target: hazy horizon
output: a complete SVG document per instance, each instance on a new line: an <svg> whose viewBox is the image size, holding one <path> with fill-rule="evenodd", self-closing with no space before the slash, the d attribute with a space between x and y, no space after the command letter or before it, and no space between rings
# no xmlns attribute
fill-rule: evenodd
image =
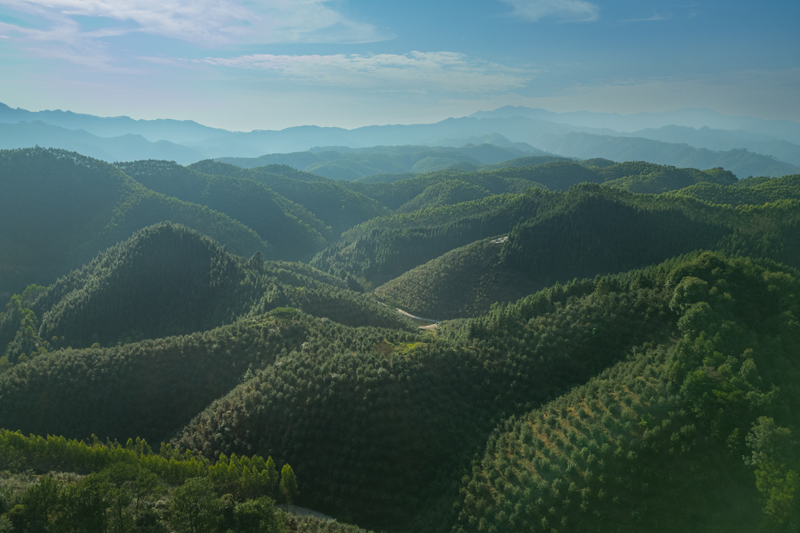
<svg viewBox="0 0 800 533"><path fill-rule="evenodd" d="M350 129L366 125L430 123L510 105L547 109L554 112L653 113L684 108L708 108L724 114L800 121L800 38L796 31L800 5L784 0L765 5L720 0L684 5L658 3L645 6L625 0L499 0L459 3L457 8L440 2L412 1L385 6L365 1L298 0L287 2L155 2L151 0L82 2L78 0L0 0L0 63L5 73L0 100L9 106L32 110L59 109L100 116L127 116L139 119L173 118L236 131L277 130L300 125L336 126Z"/></svg>

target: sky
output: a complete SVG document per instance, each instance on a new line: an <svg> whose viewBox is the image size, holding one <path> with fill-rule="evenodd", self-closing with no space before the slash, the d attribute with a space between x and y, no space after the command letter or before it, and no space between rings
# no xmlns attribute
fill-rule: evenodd
<svg viewBox="0 0 800 533"><path fill-rule="evenodd" d="M659 112L688 107L708 108L728 114L800 121L800 1L706 0L673 2L630 0L7 0L0 0L0 103L31 110L60 109L103 116L188 119L231 130L275 129L310 124L350 128L374 124L428 123L509 105L537 107L559 112L584 110L615 113Z"/></svg>

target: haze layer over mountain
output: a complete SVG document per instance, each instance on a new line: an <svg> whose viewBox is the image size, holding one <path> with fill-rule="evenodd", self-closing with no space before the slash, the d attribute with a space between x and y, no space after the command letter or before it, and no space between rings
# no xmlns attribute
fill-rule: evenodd
<svg viewBox="0 0 800 533"><path fill-rule="evenodd" d="M582 159L600 157L619 161L640 160L656 163L703 168L723 167L742 177L753 175L779 176L800 171L800 124L788 121L772 121L724 115L706 110L687 109L669 113L622 116L614 114L582 113L559 114L536 109L508 107L432 124L363 127L351 130L305 126L273 131L231 132L202 126L192 121L135 121L126 117L103 118L58 111L32 112L3 106L0 110L0 148L20 148L38 145L79 151L110 162L141 159L165 159L187 164L210 158L262 158L251 163L238 162L246 167L277 162L337 179L353 179L374 174L413 172L442 168L462 161L476 165L500 162L500 154L467 150L453 158L453 154L427 154L410 163L385 164L363 159L386 150L376 149L366 152L362 148L384 146L413 145L435 147L463 147L469 144L492 144L509 150L506 160L516 156L551 154ZM413 165L426 157L434 157L416 170ZM625 133L644 125L652 127L641 132ZM274 154L297 152L294 157L280 157ZM309 149L318 155L300 155ZM708 125L730 128L711 130Z"/></svg>

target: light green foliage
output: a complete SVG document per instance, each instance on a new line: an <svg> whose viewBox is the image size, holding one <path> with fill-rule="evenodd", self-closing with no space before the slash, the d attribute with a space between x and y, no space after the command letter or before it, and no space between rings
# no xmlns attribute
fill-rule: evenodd
<svg viewBox="0 0 800 533"><path fill-rule="evenodd" d="M164 532L166 521L176 530L189 532L216 531L217 525L229 527L236 533L248 531L282 532L284 516L274 509L272 497L277 496L277 474L271 457L266 461L260 457L222 457L215 463L190 454L180 455L168 445L162 445L160 453L154 454L143 440L130 441L123 447L116 443L101 444L96 439L90 444L53 437L24 437L18 433L2 430L0 434L1 469L33 472L53 470L79 473L42 476L37 482L3 492L0 521L12 531L80 531L125 533L135 531ZM253 477L265 479L265 483L253 483ZM291 467L284 465L284 471L291 472Z"/></svg>
<svg viewBox="0 0 800 533"><path fill-rule="evenodd" d="M299 494L297 480L296 476L291 467L288 464L283 466L281 473L280 489L285 501L290 504L297 501Z"/></svg>
<svg viewBox="0 0 800 533"><path fill-rule="evenodd" d="M751 455L745 457L745 463L754 468L757 487L765 499L765 512L776 529L783 528L790 530L800 526L800 454L798 450L799 444L788 428L777 426L772 418L760 417L753 425L746 439L747 446L751 451Z"/></svg>
<svg viewBox="0 0 800 533"><path fill-rule="evenodd" d="M219 519L220 509L219 501L213 490L213 486L208 479L199 477L189 479L174 491L170 504L170 524L178 531L182 533L211 533L215 528Z"/></svg>

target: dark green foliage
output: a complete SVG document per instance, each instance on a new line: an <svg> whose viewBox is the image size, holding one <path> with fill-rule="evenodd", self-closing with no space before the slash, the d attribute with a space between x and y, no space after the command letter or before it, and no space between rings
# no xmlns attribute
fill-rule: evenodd
<svg viewBox="0 0 800 533"><path fill-rule="evenodd" d="M499 418L558 395L624 356L629 348L651 338L662 339L670 330L667 301L659 291L644 288L631 294L624 291L627 282L610 280L601 283L587 282L537 296L544 306L530 317L511 310L482 321L470 322L451 336L459 341L438 340L427 335L350 328L315 321L300 349L279 360L214 404L187 426L175 442L177 447L192 449L210 457L220 453L268 453L286 458L304 482L303 499L316 509L355 519L359 523L397 528L416 513L440 515L453 483ZM442 515L431 521L446 520Z"/></svg>
<svg viewBox="0 0 800 533"><path fill-rule="evenodd" d="M101 251L147 226L168 220L186 225L224 244L234 253L250 256L258 251L267 254L267 246L255 232L227 216L202 206L181 201L147 189L113 166L75 153L37 148L17 150L0 151L0 245L4 253L0 256L0 298L5 299L32 283L50 283L59 276L87 262ZM31 216L31 207L36 205L37 215Z"/></svg>
<svg viewBox="0 0 800 533"><path fill-rule="evenodd" d="M520 220L531 216L545 205L555 200L555 195L533 187L524 194L510 195L496 195L480 200L376 219L356 227L345 233L339 243L321 252L310 263L319 269L341 277L349 274L367 284L380 284L453 249L486 237L495 236L507 232Z"/></svg>
<svg viewBox="0 0 800 533"><path fill-rule="evenodd" d="M607 185L623 188L632 192L656 194L684 188L700 183L707 183L726 186L734 184L737 180L735 175L720 168L711 169L704 171L689 168L680 169L668 166L640 164L639 168L631 169L629 163L621 163L605 168L599 171L607 176ZM634 170L639 173L608 180L612 176L617 176ZM627 167L620 170L621 166Z"/></svg>
<svg viewBox="0 0 800 533"><path fill-rule="evenodd" d="M335 521L307 516L300 517L295 515L287 514L285 526L289 533L372 533L356 526L345 524Z"/></svg>
<svg viewBox="0 0 800 533"><path fill-rule="evenodd" d="M170 525L178 531L186 533L211 533L216 527L221 509L220 502L214 493L213 486L206 477L190 478L182 485L176 489L172 496L169 509Z"/></svg>
<svg viewBox="0 0 800 533"><path fill-rule="evenodd" d="M343 281L304 265L278 262L266 262L257 255L248 260L231 255L210 239L181 226L162 224L142 230L126 241L106 251L82 269L73 272L45 290L28 291L12 300L8 312L0 314L0 340L7 342L4 355L13 363L21 353L34 354L65 346L87 347L95 343L106 346L117 343L203 331L228 323L246 314L263 314L278 306L294 306L304 311L354 325L399 326L398 318L371 298L347 290Z"/></svg>
<svg viewBox="0 0 800 533"><path fill-rule="evenodd" d="M489 191L483 187L472 185L457 179L453 179L437 183L428 187L417 196L397 209L397 212L402 213L414 211L422 209L447 205L451 205L468 201L481 199L490 195Z"/></svg>
<svg viewBox="0 0 800 533"><path fill-rule="evenodd" d="M800 367L794 355L800 343L800 330L795 319L800 293L796 271L708 254L673 264L661 282L674 293L670 306L681 317L677 322L682 335L679 341L635 356L553 402L522 417L509 419L489 438L485 454L463 486L458 531L482 531L490 525L498 530L641 531L681 531L756 530L763 519L755 505L756 486L768 499L766 510L771 527L792 521L790 507L796 504L787 483L797 464L780 459L774 462L763 457L794 457L774 450L759 456L761 449L776 450L777 434L788 436L763 416L770 415L788 426L796 426ZM760 465L783 461L782 475L760 474ZM746 443L755 451L747 462L757 468L755 481L742 459Z"/></svg>
<svg viewBox="0 0 800 533"><path fill-rule="evenodd" d="M278 325L275 333L262 332L237 326L189 336L142 342L108 349L65 350L39 356L26 363L17 365L0 376L0 419L5 427L35 433L63 434L71 438L83 438L93 433L106 437L123 439L139 436L152 440L164 439L179 425L212 401L237 384L250 365L259 366L269 363L285 345Z"/></svg>
<svg viewBox="0 0 800 533"><path fill-rule="evenodd" d="M735 179L730 173L716 169L702 171L641 163L616 163L603 168L585 167L573 162L554 162L534 166L470 173L442 172L387 184L347 184L395 209L426 189L419 189L436 177L431 194L457 186L446 184L455 180L485 188L495 195L483 199L371 220L346 232L337 244L318 254L312 262L316 267L341 277L350 274L368 288L381 284L450 250L489 236L512 232L502 258L510 266L528 264L532 254L537 256L533 264L548 263L554 267L543 273L535 270L531 281L539 286L580 276L588 276L651 264L698 247L717 247L733 253L751 253L773 236L759 235L753 239L750 217L690 201L686 195L670 199L645 195L635 196L618 191L618 187L638 188L658 192L703 182L725 185ZM617 184L615 188L580 185L563 194L535 190L520 194L496 194L508 191L518 192L540 184L558 192L584 182ZM761 249L757 255L789 260L786 256L772 255ZM517 253L528 254L516 264L513 256ZM586 262L586 268L573 264L576 254L579 262ZM795 232L782 220L783 227L793 236ZM783 188L795 189L793 182L788 182ZM544 252L537 249L538 244L545 244ZM523 241L515 241L524 233Z"/></svg>
<svg viewBox="0 0 800 533"><path fill-rule="evenodd" d="M594 186L585 185L571 190L557 208L519 224L510 234L502 254L503 262L526 272L534 279L543 281L547 284L577 277L591 277L598 274L628 270L659 262L667 258L697 249L714 247L731 230L712 217L700 218L702 207L685 206L667 202L645 202L631 195L616 194L610 190Z"/></svg>
<svg viewBox="0 0 800 533"><path fill-rule="evenodd" d="M450 251L435 259L406 272L375 289L374 293L381 298L396 302L397 306L415 315L437 319L476 316L488 312L492 304L514 301L540 290L543 285L519 270L507 267L500 260L502 242L491 242L501 239L487 239Z"/></svg>
<svg viewBox="0 0 800 533"><path fill-rule="evenodd" d="M385 183L377 183L355 182L344 183L343 186L372 198L392 210L399 210L405 205L404 211L409 211L413 205L407 205L431 187L438 188L451 181L458 181L458 187L462 189L466 186L477 187L485 190L492 194L501 194L511 192L520 193L531 187L543 187L528 176L530 168L520 169L505 169L490 171L467 172L459 170L445 170L424 174L407 179ZM424 207L425 197L418 199L420 207ZM457 202L449 201L440 205L449 205Z"/></svg>
<svg viewBox="0 0 800 533"><path fill-rule="evenodd" d="M736 206L747 205L758 205L781 200L800 199L800 175L796 175L779 178L770 178L760 182L743 186L741 182L728 186L710 183L703 183L677 191L674 194L696 198L712 203Z"/></svg>
<svg viewBox="0 0 800 533"><path fill-rule="evenodd" d="M533 188L523 195L498 195L476 201L376 219L356 227L344 234L340 242L317 255L312 262L316 267L342 277L348 274L360 280L367 288L384 283L455 248L489 236L508 233L510 239L503 246L500 264L506 269L516 269L518 275L528 279L529 286L539 287L555 282L636 268L699 248L722 250L734 254L766 257L800 266L800 217L795 201L784 201L751 208L734 210L726 206L709 204L678 192L668 195L638 195L603 186L582 184L565 193L549 193ZM439 269L460 255L454 253L409 276L416 277L430 271L429 280L414 283L420 287L443 286ZM798 194L792 178L781 178L772 188L789 197ZM429 299L426 293L404 295L403 303ZM481 290L486 294L511 290L501 285ZM477 257L465 263L483 263Z"/></svg>
<svg viewBox="0 0 800 533"><path fill-rule="evenodd" d="M31 285L25 289L21 295L14 295L6 305L6 313L0 313L0 346L4 347L0 361L0 374L8 365L16 363L22 355L28 358L50 351L51 345L39 336L40 322L34 311L28 307L41 295L45 288L37 285Z"/></svg>
<svg viewBox="0 0 800 533"><path fill-rule="evenodd" d="M265 246L241 258L193 230L169 223L146 227L49 287L18 288L0 317L0 426L23 431L87 439L87 443L0 430L0 531L170 531L236 531L353 532L364 530L321 519L285 517L271 501L292 502L370 527L415 532L610 531L795 531L800 519L800 365L800 287L794 266L800 265L800 196L797 177L732 183L730 173L596 160L579 163L565 161L478 171L445 170L399 181L339 184L282 166L245 170L207 161L192 169L152 162L129 165L188 195L240 196L241 218L258 212L243 196L259 197L300 218L319 208L322 222L346 230L338 243L316 256L313 265L265 261ZM37 150L1 153L24 178L43 186L45 203L66 226L70 246L109 238L171 207L174 213L204 213L228 228L240 224L218 213L147 190L120 171L73 154ZM376 291L388 301L432 318L484 313L479 317L446 321L429 331L419 331L373 297L348 290L395 278ZM8 273L40 253L27 248L29 218L11 221L14 232L0 232L0 247L11 252ZM49 198L48 186L67 200L85 195L85 219ZM26 188L6 174L0 174L17 199ZM173 439L154 453L143 439ZM268 181L298 205L282 203ZM438 165L439 152L414 162ZM336 154L321 151L316 158L336 162ZM387 207L417 210L387 216ZM527 295L513 304L490 304Z"/></svg>
<svg viewBox="0 0 800 533"><path fill-rule="evenodd" d="M208 174L217 174L252 180L267 187L295 203L301 205L311 212L329 227L333 237L337 238L341 233L354 226L375 217L388 214L388 210L376 201L361 194L347 189L336 181L295 170L284 166L273 165L251 169L245 169L232 165L208 160L196 163L189 168Z"/></svg>
<svg viewBox="0 0 800 533"><path fill-rule="evenodd" d="M263 185L236 177L207 175L171 162L163 161L138 161L131 163L117 163L116 166L150 189L185 201L207 206L225 214L251 228L265 241L272 245L275 259L296 260L312 256L316 250L325 244L326 226L310 212Z"/></svg>
<svg viewBox="0 0 800 533"><path fill-rule="evenodd" d="M297 501L299 496L296 476L291 467L288 464L283 467L281 472L280 491L286 503L291 504Z"/></svg>
<svg viewBox="0 0 800 533"><path fill-rule="evenodd" d="M581 165L589 167L596 167L602 169L616 164L616 162L608 159L600 158L591 158L580 161Z"/></svg>
<svg viewBox="0 0 800 533"><path fill-rule="evenodd" d="M163 439L216 398L220 397L242 380L249 368L257 369L274 362L282 352L297 349L308 334L307 317L299 312L290 316L278 309L277 316L260 316L241 320L229 326L191 335L144 341L115 347L51 352L17 365L0 375L0 419L5 427L35 433L58 433L73 438L81 438L93 433L122 440L138 436L153 440ZM381 320L378 309L364 309L364 319ZM403 324L398 315L385 311L385 317L397 316L395 324Z"/></svg>

